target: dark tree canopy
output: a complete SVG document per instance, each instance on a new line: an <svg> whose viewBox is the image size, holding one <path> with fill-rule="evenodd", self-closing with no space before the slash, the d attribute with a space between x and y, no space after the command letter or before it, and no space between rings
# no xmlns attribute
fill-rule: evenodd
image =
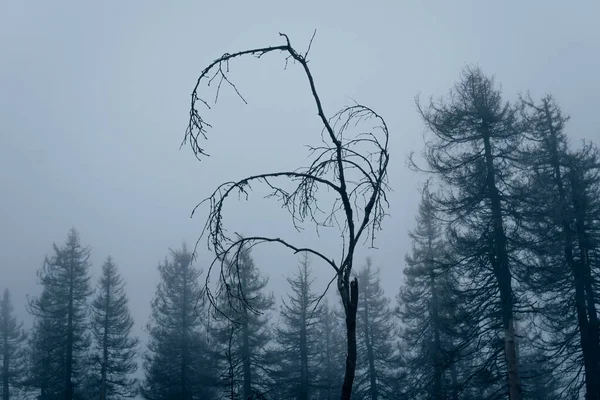
<svg viewBox="0 0 600 400"><path fill-rule="evenodd" d="M463 71L461 77L447 97L437 102L431 101L426 109L419 104L419 111L433 138L426 143L424 155L430 170L439 180L442 186L434 197L436 205L450 220L450 237L454 247L453 251L460 255L462 275L467 276L474 287L479 287L479 291L471 291L481 320L485 319L487 333L479 333L485 338L481 343L487 342L488 364L503 351L505 364L504 369L510 383L508 389L511 400L521 400L521 393L514 326L516 304L514 272L519 262L517 257L518 249L512 239L518 225L514 199L510 193L515 178L514 155L524 138L524 127L519 118L519 107L503 101L493 79L484 75L480 69L467 67ZM498 335L504 338L504 345L500 346L497 342Z"/></svg>

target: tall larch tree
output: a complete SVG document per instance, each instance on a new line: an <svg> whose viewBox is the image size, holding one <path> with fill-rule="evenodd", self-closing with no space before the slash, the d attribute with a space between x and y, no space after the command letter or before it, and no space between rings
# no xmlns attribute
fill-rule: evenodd
<svg viewBox="0 0 600 400"><path fill-rule="evenodd" d="M13 315L14 309L11 301L9 289L5 289L0 304L0 344L2 347L1 355L2 363L2 368L0 374L2 382L2 400L9 400L14 393L15 389L20 388L24 376L25 356L23 344L26 339L25 333L22 327L22 323L17 322L17 318Z"/></svg>
<svg viewBox="0 0 600 400"><path fill-rule="evenodd" d="M158 265L160 280L152 304L151 319L147 326L149 335L148 348L144 358L145 379L141 387L142 397L151 400L190 400L215 398L211 368L203 321L203 314L198 301L202 294L199 279L202 272L192 265L192 255L184 244L180 250L171 250L171 257Z"/></svg>
<svg viewBox="0 0 600 400"><path fill-rule="evenodd" d="M96 288L96 296L92 303L92 330L94 341L94 350L92 360L94 364L94 376L92 381L96 386L100 400L118 399L136 396L137 388L137 379L130 377L137 369L137 347L139 340L131 335L131 330L134 324L128 308L128 300L125 289L125 282L121 276L112 258L108 257L102 267L102 273Z"/></svg>
<svg viewBox="0 0 600 400"><path fill-rule="evenodd" d="M38 273L39 280L43 287L43 295L30 301L30 310L36 318L38 344L43 346L40 350L47 365L51 380L62 380L52 387L40 388L48 396L56 395L67 400L72 400L78 391L83 390L82 385L91 340L89 332L89 313L88 298L92 292L90 284L89 264L90 249L81 245L79 235L75 229L71 229L63 246L53 245L54 253L51 257L46 257L43 267Z"/></svg>
<svg viewBox="0 0 600 400"><path fill-rule="evenodd" d="M587 331L583 342L582 351L589 354L584 360L589 366L590 375L586 376L585 384L590 390L589 398L600 399L600 382L597 377L600 373L600 339L598 314L600 286L600 266L598 258L600 247L600 150L593 144L588 142L575 151L570 152L567 163L568 167L567 174L570 190L570 200L574 216L575 250L575 257L581 274L575 275L576 281L583 282L583 296L576 294L575 300L578 304L577 320L587 319ZM579 310L582 304L585 306L585 314ZM576 287L581 286L576 283Z"/></svg>
<svg viewBox="0 0 600 400"><path fill-rule="evenodd" d="M363 297L358 306L357 319L357 344L359 365L357 371L353 398L374 400L388 398L393 395L392 390L393 350L393 342L395 327L392 313L389 306L390 301L386 296L380 284L379 270L373 269L371 259L367 257L366 264L358 273L359 290Z"/></svg>
<svg viewBox="0 0 600 400"><path fill-rule="evenodd" d="M494 357L498 354L495 336L503 336L504 369L508 384L508 395L511 400L521 400L521 385L518 370L519 363L516 350L515 319L515 282L511 263L515 260L509 240L516 225L513 220L511 199L511 183L514 171L512 157L523 139L523 128L519 121L519 108L503 101L500 91L496 89L494 80L484 75L480 69L468 67L463 70L461 77L447 98L437 102L431 101L428 107L418 106L421 115L433 137L427 142L424 154L430 171L438 177L442 186L436 197L436 204L451 217L452 223L450 227L457 239L455 243L461 244L460 252L464 265L471 269L472 282L487 283L488 292L479 299L481 312L486 313L491 327L497 321L499 326L488 332L489 355ZM486 304L490 298L495 298L495 304Z"/></svg>
<svg viewBox="0 0 600 400"><path fill-rule="evenodd" d="M520 187L521 208L523 232L523 243L529 252L526 283L531 291L537 296L538 326L547 333L540 337L546 337L541 343L549 355L545 363L553 365L567 383L566 392L577 393L584 387L586 399L600 399L600 387L598 382L600 347L596 306L598 278L594 275L591 259L587 254L595 251L597 246L591 238L597 230L598 208L597 194L599 183L597 150L592 146L585 145L581 151L575 153L569 150L568 140L564 130L568 117L564 115L552 96L547 95L538 104L528 97L522 99L524 106L523 115L533 142L522 151L521 162L528 172L527 179ZM579 380L579 369L584 370Z"/></svg>
<svg viewBox="0 0 600 400"><path fill-rule="evenodd" d="M281 326L276 329L276 341L280 349L279 365L280 367L278 382L287 388L287 397L291 399L308 400L314 391L316 370L315 369L315 358L317 350L317 323L321 315L321 309L317 303L319 298L311 289L314 280L310 267L310 260L308 255L304 254L295 274L286 280L290 286L291 292L288 296L287 301L283 300L280 314Z"/></svg>

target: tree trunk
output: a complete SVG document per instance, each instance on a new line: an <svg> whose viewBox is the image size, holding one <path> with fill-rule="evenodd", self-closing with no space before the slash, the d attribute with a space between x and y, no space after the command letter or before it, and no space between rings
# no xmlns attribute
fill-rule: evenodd
<svg viewBox="0 0 600 400"><path fill-rule="evenodd" d="M507 320L505 331L505 353L508 365L509 397L512 400L521 400L521 389L518 372L518 362L516 352L516 342L513 318Z"/></svg>
<svg viewBox="0 0 600 400"><path fill-rule="evenodd" d="M487 179L487 186L489 193L493 223L494 245L495 252L494 256L496 261L494 270L500 292L502 319L505 337L505 359L506 357L510 400L521 400L521 387L518 370L518 361L516 351L516 341L514 329L513 304L511 278L505 234L503 224L503 218L500 197L495 181L495 171L493 163L493 158L490 140L489 129L484 126L483 133Z"/></svg>
<svg viewBox="0 0 600 400"><path fill-rule="evenodd" d="M345 319L347 334L347 349L345 373L342 389L341 400L350 400L351 398L352 388L355 376L357 354L356 343L356 319L358 300L358 281L355 277L350 283L350 292L346 297L342 292L342 297L345 301Z"/></svg>

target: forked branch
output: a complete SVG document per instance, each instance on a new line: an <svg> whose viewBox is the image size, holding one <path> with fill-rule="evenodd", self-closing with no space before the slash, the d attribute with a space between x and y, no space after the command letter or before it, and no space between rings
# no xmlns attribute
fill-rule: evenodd
<svg viewBox="0 0 600 400"><path fill-rule="evenodd" d="M218 98L224 82L245 102L247 102L228 76L232 60L246 56L262 57L271 53L284 53L286 68L289 60L300 65L307 80L322 128L321 135L322 145L309 147L309 155L312 159L308 166L294 171L270 172L224 183L196 207L207 204L209 208L207 219L199 239L206 237L208 248L216 254L206 277L206 293L212 305L217 307L216 298L222 295L229 300L229 310L234 302L255 312L243 293L238 266L242 251L262 243L277 243L297 253L303 252L313 254L332 267L346 315L348 338L348 350L346 372L342 389L342 399L349 399L356 365L356 341L355 326L358 289L356 280L350 280L355 250L361 237L370 238L372 246L386 214L388 182L387 170L389 161L388 143L389 137L388 128L383 118L370 108L359 104L346 107L329 118L325 114L307 59L313 39L303 55L293 48L287 35L280 34L286 42L281 45L257 48L225 54L207 66L201 73L192 92L189 120L182 145L189 144L197 159L208 155L199 142L207 137L207 130L212 127L203 117L200 108L210 109L209 104L199 94L205 82L207 87L216 82L215 102ZM297 246L286 240L277 237L228 235L223 223L225 201L236 194L247 199L252 184L262 184L269 192L267 197L277 199L289 213L294 227L299 230L307 220L318 229L338 226L343 245L342 255L338 261L316 250ZM319 187L335 192L336 197L330 207L322 207L317 200ZM216 291L211 291L209 282L216 269L219 275Z"/></svg>

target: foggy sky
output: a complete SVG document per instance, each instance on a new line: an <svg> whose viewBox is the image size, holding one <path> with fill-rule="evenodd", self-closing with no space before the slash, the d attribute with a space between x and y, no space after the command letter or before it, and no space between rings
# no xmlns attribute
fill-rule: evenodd
<svg viewBox="0 0 600 400"><path fill-rule="evenodd" d="M405 253L411 248L406 231L412 227L419 198L417 188L424 178L406 169L408 152L421 151L423 126L414 107L414 96L445 95L466 64L478 64L502 84L505 100L515 100L518 92L529 90L535 99L550 92L572 118L567 127L575 145L581 138L600 140L598 103L600 59L599 3L594 1L564 2L555 1L501 2L464 1L272 2L189 1L87 2L3 1L0 8L0 289L10 287L19 316L29 320L24 311L26 296L40 293L35 279L45 254L51 254L52 243L62 244L70 227L78 228L83 244L92 245L94 285L103 260L111 254L125 278L137 334L142 337L158 278L157 263L184 241L193 246L204 222L206 208L190 219L192 208L221 182L275 169L292 169L306 164L306 145L319 139L320 126L305 78L297 64L285 67L281 55L232 62L232 76L250 105L245 105L229 90L222 91L218 105L207 116L214 127L205 146L211 156L198 163L187 147L179 149L187 121L191 91L201 69L225 52L282 43L277 32L287 32L297 49L305 49L314 29L318 31L308 59L326 112L329 116L354 99L372 108L385 118L390 129L390 215L376 241L379 251L359 250L357 267L368 253L381 270L386 295L394 297L400 284ZM317 240L309 226L303 235L296 235L276 202L262 199L258 190L254 202L227 202L226 226L240 233L290 237L337 257L339 250L335 232ZM283 276L292 273L296 257L272 245L254 251L256 263L270 278L270 287L278 298L287 289ZM333 273L316 262L312 265L322 285ZM197 265L205 269L210 257L201 241Z"/></svg>

